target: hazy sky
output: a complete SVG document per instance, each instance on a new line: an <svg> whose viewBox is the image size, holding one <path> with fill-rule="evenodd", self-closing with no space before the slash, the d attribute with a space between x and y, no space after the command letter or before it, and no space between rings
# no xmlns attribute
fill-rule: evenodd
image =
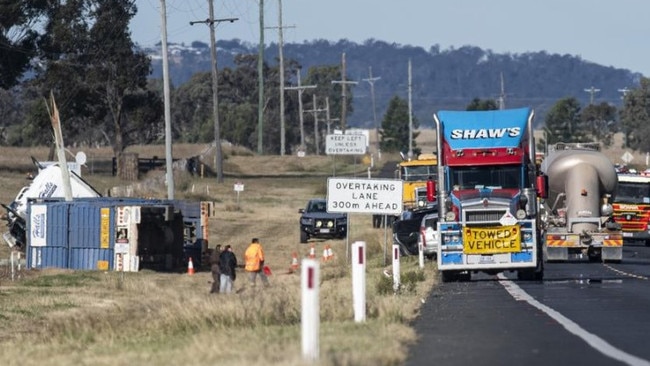
<svg viewBox="0 0 650 366"><path fill-rule="evenodd" d="M569 54L601 65L627 69L650 76L650 0L642 0L401 0L282 0L282 23L286 28L283 33L285 43L300 43L306 40L323 39L334 41L344 38L357 43L372 39L407 45L420 46L427 50L437 43L443 49L468 45L475 46L498 53L516 53L544 51L554 54ZM259 0L214 0L215 19L240 18L233 23L224 22L217 25L216 39L238 39L255 44L259 44ZM208 0L166 0L168 42L189 44L193 41L209 42L209 28L202 24L189 25L190 21L208 19ZM132 21L131 27L133 40L143 46L153 45L161 40L160 0L137 0L138 14ZM266 29L265 43L278 42L278 0L264 0L264 20Z"/></svg>

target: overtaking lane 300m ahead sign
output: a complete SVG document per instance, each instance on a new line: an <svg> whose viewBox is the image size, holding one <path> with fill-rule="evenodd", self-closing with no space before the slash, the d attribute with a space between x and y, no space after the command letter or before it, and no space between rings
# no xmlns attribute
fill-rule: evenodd
<svg viewBox="0 0 650 366"><path fill-rule="evenodd" d="M376 179L329 178L328 178L327 201L327 212L354 213L389 214L399 215L402 211L402 202L403 184L401 180Z"/></svg>

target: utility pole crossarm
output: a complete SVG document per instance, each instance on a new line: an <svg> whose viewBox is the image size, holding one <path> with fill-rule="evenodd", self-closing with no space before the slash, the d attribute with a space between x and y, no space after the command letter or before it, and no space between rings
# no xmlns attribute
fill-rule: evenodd
<svg viewBox="0 0 650 366"><path fill-rule="evenodd" d="M208 18L208 19L200 21L190 21L189 24L191 25L198 24L202 24L213 25L218 24L222 22L228 22L232 23L235 21L239 20L239 18L230 18L212 19Z"/></svg>

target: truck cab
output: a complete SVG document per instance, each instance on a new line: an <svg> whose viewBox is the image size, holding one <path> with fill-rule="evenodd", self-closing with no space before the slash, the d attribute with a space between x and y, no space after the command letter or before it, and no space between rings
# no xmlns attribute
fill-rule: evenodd
<svg viewBox="0 0 650 366"><path fill-rule="evenodd" d="M436 123L439 161L436 192L439 211L438 232L439 243L437 255L438 268L442 275L443 282L472 279L470 274L480 272L495 274L506 271L516 271L519 279L540 280L544 277L540 234L541 230L537 212L537 200L543 193L538 175L532 128L533 110L526 108L509 110L487 111L441 111L433 116Z"/></svg>
<svg viewBox="0 0 650 366"><path fill-rule="evenodd" d="M617 175L618 181L618 185L616 193L613 199L613 217L615 221L621 225L624 241L644 242L646 246L650 246L650 176L638 174L628 174L622 173Z"/></svg>

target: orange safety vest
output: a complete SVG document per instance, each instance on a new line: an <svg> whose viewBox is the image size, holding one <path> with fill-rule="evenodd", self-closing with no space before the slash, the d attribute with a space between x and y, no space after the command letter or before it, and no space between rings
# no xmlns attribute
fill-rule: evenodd
<svg viewBox="0 0 650 366"><path fill-rule="evenodd" d="M251 243L247 249L244 256L245 260L245 270L251 272L255 272L260 270L260 262L264 260L264 255L262 247L259 243Z"/></svg>

